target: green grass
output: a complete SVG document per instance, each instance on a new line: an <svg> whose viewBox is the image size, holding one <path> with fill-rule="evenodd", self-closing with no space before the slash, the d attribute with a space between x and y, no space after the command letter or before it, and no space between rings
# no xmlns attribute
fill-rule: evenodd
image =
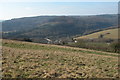
<svg viewBox="0 0 120 80"><path fill-rule="evenodd" d="M105 55L111 56L118 57L118 55L110 54L103 53L91 51L87 51L75 49L69 48L63 48L51 46L41 45L36 45L24 43L12 43L8 42L10 43L4 42L3 42L2 46L5 46L13 48L27 49L41 50L49 50L47 51L52 50L56 50L68 52L81 52L91 54ZM101 43L101 45L102 45L102 44Z"/></svg>
<svg viewBox="0 0 120 80"><path fill-rule="evenodd" d="M77 51L77 50L65 48L54 47L52 46L38 45L28 44L24 43L20 44L22 43L4 43L1 45L14 48L28 49L41 50L56 50L69 51Z"/></svg>
<svg viewBox="0 0 120 80"><path fill-rule="evenodd" d="M86 39L93 38L97 38L101 35L99 34L102 34L105 36L102 38L109 39L118 39L119 38L118 35L118 29L120 29L120 28L116 28L114 29L110 29L98 32L90 34L83 36L75 38L75 39L79 40L80 39ZM111 34L106 34L106 33L110 33Z"/></svg>
<svg viewBox="0 0 120 80"><path fill-rule="evenodd" d="M3 78L117 78L118 76L118 72L117 67L118 69L118 58L114 55L116 54L110 53L110 54L108 53L95 51L91 51L86 49L81 49L77 48L60 46L54 45L41 44L24 42L18 41L7 40L3 40L2 55L2 64Z"/></svg>

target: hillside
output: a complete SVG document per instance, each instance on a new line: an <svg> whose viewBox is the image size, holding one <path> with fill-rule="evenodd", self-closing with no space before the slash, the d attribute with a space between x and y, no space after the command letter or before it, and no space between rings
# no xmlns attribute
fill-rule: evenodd
<svg viewBox="0 0 120 80"><path fill-rule="evenodd" d="M74 39L95 39L99 38L100 35L103 35L103 38L106 39L119 39L118 34L118 30L120 30L120 28L112 28L114 29L109 29L97 32L87 35L76 38Z"/></svg>
<svg viewBox="0 0 120 80"><path fill-rule="evenodd" d="M77 26L80 27L85 26L83 27L88 27L92 25L93 27L97 26L98 27L105 28L103 27L108 27L114 25L118 24L117 23L117 15L97 15L93 16L43 16L29 17L19 18L8 20L2 22L3 27L3 31L15 31L15 30L17 31L26 30L38 27L40 27L41 24L44 24L50 22L61 22L59 23L63 22L70 23L74 24L72 23L76 24ZM77 25L77 24L81 24L79 25Z"/></svg>
<svg viewBox="0 0 120 80"><path fill-rule="evenodd" d="M117 24L117 15L96 15L94 16L45 16L29 17L14 19L9 20L5 21L2 22L3 28L2 26L3 34L3 38L8 39L16 39L23 38L21 39L28 38L33 39L33 41L39 40L45 38L49 38L54 40L59 39L65 37L70 37L74 36L79 35L79 36L84 34L90 31L96 30L99 29L107 28L112 26L116 26Z"/></svg>
<svg viewBox="0 0 120 80"><path fill-rule="evenodd" d="M69 47L63 46L51 45L45 44L41 44L26 42L17 41L9 40L3 40L2 44L3 46L2 50L3 50L2 66L3 74L4 78L11 78L9 77L16 78L117 78L118 76L118 54L112 53L103 52L99 51L91 50L86 49Z"/></svg>

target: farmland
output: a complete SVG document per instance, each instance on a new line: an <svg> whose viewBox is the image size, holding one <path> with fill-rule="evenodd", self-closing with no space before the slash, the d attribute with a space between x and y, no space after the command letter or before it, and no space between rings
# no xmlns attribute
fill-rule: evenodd
<svg viewBox="0 0 120 80"><path fill-rule="evenodd" d="M120 28L114 28L112 29L105 30L98 32L97 32L87 35L76 38L77 39L88 39L93 38L94 39L99 38L100 35L104 35L103 38L106 39L118 39L119 38L118 35L118 30L120 30Z"/></svg>
<svg viewBox="0 0 120 80"><path fill-rule="evenodd" d="M111 53L99 51L71 47L54 45L46 44L42 44L26 42L10 40L3 40L2 45L2 54L3 58L2 59L2 63L3 77L6 78L118 78L118 54L116 53Z"/></svg>
<svg viewBox="0 0 120 80"><path fill-rule="evenodd" d="M120 53L120 46L119 41L120 39L118 33L119 35L119 32L120 28L119 28L113 27L115 28L109 28L101 30L97 30L90 33L86 35L74 38L75 41L76 39L77 43L67 44L70 46L82 48L90 49L103 51L110 52ZM115 47L116 46L118 47Z"/></svg>

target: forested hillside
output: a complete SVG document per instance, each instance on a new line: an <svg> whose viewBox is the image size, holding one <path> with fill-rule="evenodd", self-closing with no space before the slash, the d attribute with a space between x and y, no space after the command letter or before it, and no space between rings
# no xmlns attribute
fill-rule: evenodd
<svg viewBox="0 0 120 80"><path fill-rule="evenodd" d="M106 28L117 25L117 15L97 15L95 16L43 16L33 17L29 17L14 19L9 20L5 21L4 20L2 24L3 28L3 38L14 39L24 38L35 39L48 38L53 39L57 39L65 37L70 37L78 35L82 35L94 30Z"/></svg>

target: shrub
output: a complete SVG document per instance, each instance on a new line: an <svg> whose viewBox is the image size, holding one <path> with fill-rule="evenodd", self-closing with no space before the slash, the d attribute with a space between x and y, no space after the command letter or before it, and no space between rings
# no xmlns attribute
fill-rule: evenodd
<svg viewBox="0 0 120 80"><path fill-rule="evenodd" d="M115 52L120 53L120 42L115 42L110 45L111 47L114 51Z"/></svg>
<svg viewBox="0 0 120 80"><path fill-rule="evenodd" d="M28 38L24 38L23 41L32 42L32 40Z"/></svg>

